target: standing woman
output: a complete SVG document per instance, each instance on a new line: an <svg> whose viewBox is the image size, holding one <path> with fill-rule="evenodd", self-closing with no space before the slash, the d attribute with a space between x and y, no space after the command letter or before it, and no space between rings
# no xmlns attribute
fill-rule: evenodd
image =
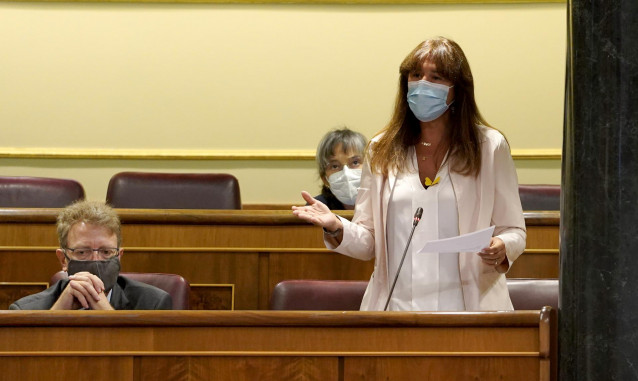
<svg viewBox="0 0 638 381"><path fill-rule="evenodd" d="M405 58L400 67L399 89L392 118L386 127L371 141L364 166L352 222L335 215L323 204L313 199L306 191L301 194L309 205L293 208L293 213L302 219L323 227L326 246L334 251L363 260L376 259L375 267L361 305L361 310L383 310L412 226L414 211L420 206L424 210L389 303L388 310L446 311L513 310L504 274L525 248L526 232L518 190L517 175L507 142L501 133L490 127L480 114L474 98L474 83L469 64L460 46L450 39L439 37L422 42ZM442 253L418 253L427 241L452 237L493 226L495 230L489 246L478 252Z"/></svg>

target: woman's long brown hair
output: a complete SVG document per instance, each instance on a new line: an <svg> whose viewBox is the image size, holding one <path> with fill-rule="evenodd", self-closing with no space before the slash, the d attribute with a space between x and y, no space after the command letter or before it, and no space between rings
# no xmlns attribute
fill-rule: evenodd
<svg viewBox="0 0 638 381"><path fill-rule="evenodd" d="M410 146L418 143L421 131L419 121L409 108L407 101L407 85L409 74L415 70L419 70L425 61L434 63L438 72L454 84L454 101L450 107L450 128L449 133L451 169L464 175L472 175L476 176L480 173L481 153L479 125L490 127L481 115L475 102L473 77L467 60L460 46L452 40L442 37L438 37L420 43L403 61L400 67L399 87L391 120L377 135L382 135L377 142L371 143L369 162L373 173L379 173L385 176L392 170L402 172L407 170L409 161L407 153Z"/></svg>

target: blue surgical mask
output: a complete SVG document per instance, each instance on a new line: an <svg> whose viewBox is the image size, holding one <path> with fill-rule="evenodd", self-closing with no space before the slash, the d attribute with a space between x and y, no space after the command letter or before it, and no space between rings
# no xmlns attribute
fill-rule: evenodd
<svg viewBox="0 0 638 381"><path fill-rule="evenodd" d="M410 108L416 118L423 122L428 122L436 119L442 115L448 108L447 99L450 87L440 84L429 82L425 80L408 82L407 100Z"/></svg>

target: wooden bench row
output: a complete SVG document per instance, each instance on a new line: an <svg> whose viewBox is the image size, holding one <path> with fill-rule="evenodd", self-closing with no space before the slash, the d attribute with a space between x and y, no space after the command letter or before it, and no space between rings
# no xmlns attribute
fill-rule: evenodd
<svg viewBox="0 0 638 381"><path fill-rule="evenodd" d="M278 282L289 279L323 279L368 280L374 265L372 261L359 261L324 249L321 229L302 222L292 215L290 211L274 210L160 210L118 209L122 221L124 254L122 258L122 272L160 272L180 274L192 284L191 306L196 309L231 309L246 310L267 309L271 292ZM0 209L0 308L23 295L46 286L50 277L61 268L54 253L58 245L55 229L55 219L60 209ZM535 212L525 214L528 232L527 249L507 275L514 278L558 278L558 252L559 212ZM351 218L353 212L345 212L344 217Z"/></svg>

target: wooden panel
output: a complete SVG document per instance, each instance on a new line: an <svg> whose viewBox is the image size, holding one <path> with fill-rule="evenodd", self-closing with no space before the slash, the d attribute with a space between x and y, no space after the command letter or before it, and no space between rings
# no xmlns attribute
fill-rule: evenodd
<svg viewBox="0 0 638 381"><path fill-rule="evenodd" d="M454 313L355 312L201 311L0 311L0 365L8 379L20 379L20 369L29 369L34 378L48 379L46 371L54 370L61 379L78 378L78 363L86 361L89 369L98 366L113 379L229 380L233 379L288 380L361 380L486 379L546 380L555 379L551 364L555 359L555 331L549 328L557 319L553 310L537 311ZM56 362L44 369L50 359Z"/></svg>
<svg viewBox="0 0 638 381"><path fill-rule="evenodd" d="M2 230L2 245L11 246L58 246L58 241L55 226L55 219L53 218L47 224L39 223L14 223L0 220L0 227Z"/></svg>
<svg viewBox="0 0 638 381"><path fill-rule="evenodd" d="M299 203L294 204L290 204L286 203L278 204L268 203L270 204L242 204L242 209L245 210L284 210L288 211L292 209L292 206L299 206Z"/></svg>
<svg viewBox="0 0 638 381"><path fill-rule="evenodd" d="M9 309L10 304L14 301L26 296L43 291L48 287L48 283L28 282L22 282L14 283L0 282L0 310L4 310Z"/></svg>
<svg viewBox="0 0 638 381"><path fill-rule="evenodd" d="M555 225L547 226L543 226L527 225L527 249L559 249L559 237L558 220Z"/></svg>
<svg viewBox="0 0 638 381"><path fill-rule="evenodd" d="M230 355L236 350L256 355L274 355L285 352L297 355L325 352L345 352L353 354L411 353L415 355L433 351L486 354L494 352L516 352L522 355L542 352L539 326L551 321L550 310L542 311L436 313L369 312L251 311L0 311L0 353L15 355L50 351L65 354L93 351L108 353L115 351L136 353L150 351L174 352L207 351L209 355ZM242 335L251 339L243 341ZM549 336L549 329L542 334Z"/></svg>
<svg viewBox="0 0 638 381"><path fill-rule="evenodd" d="M122 261L123 272L164 272L181 274L192 284L235 284L234 308L240 310L266 309L274 286L280 281L290 279L323 279L368 280L374 268L374 261L361 261L330 252L324 248L321 229L305 223L292 216L290 211L274 210L248 211L118 209L123 225L123 240L125 252ZM0 236L5 237L0 248L0 282L47 282L52 274L59 270L60 266L53 252L57 246L55 234L55 219L59 209L0 209ZM530 278L558 278L558 253L559 215L555 212L534 212L525 214L528 233L527 250L514 264L507 276ZM206 306L203 296L193 296L196 306ZM352 211L342 211L345 218L352 218ZM0 293L0 303L13 302L3 298Z"/></svg>
<svg viewBox="0 0 638 381"><path fill-rule="evenodd" d="M539 380L539 375L540 368L538 360L534 358L518 357L485 357L477 358L445 357L425 358L421 357L401 358L351 358L344 362L344 380L375 381L389 381L420 380L424 381L455 380Z"/></svg>
<svg viewBox="0 0 638 381"><path fill-rule="evenodd" d="M513 265L507 275L510 278L559 278L559 224L558 215L551 212L526 213L527 236L526 249Z"/></svg>
<svg viewBox="0 0 638 381"><path fill-rule="evenodd" d="M558 249L548 250L528 250L515 261L507 275L508 278L559 278L559 258Z"/></svg>
<svg viewBox="0 0 638 381"><path fill-rule="evenodd" d="M192 284L236 284L235 309L258 309L258 289L259 285L258 272L258 253L249 251L243 252L235 252L223 250L199 251L188 251L184 252L174 251L159 251L153 252L126 250L122 260L122 271L131 272L160 272L180 274Z"/></svg>
<svg viewBox="0 0 638 381"><path fill-rule="evenodd" d="M55 272L60 271L61 266L55 254L55 246L39 248L28 250L17 250L11 247L4 249L0 248L0 281L5 282L35 282L48 283L49 279Z"/></svg>
<svg viewBox="0 0 638 381"><path fill-rule="evenodd" d="M275 226L257 225L253 226L231 225L166 225L126 224L122 226L123 246L146 247L249 247L285 248L292 247L308 247L323 248L322 230L311 225L298 225Z"/></svg>
<svg viewBox="0 0 638 381"><path fill-rule="evenodd" d="M107 381L133 381L133 357L102 357L98 356L88 357L84 356L80 357L67 356L61 361L60 357L21 356L19 357L0 357L1 380L38 381L67 381L71 379L76 380Z"/></svg>
<svg viewBox="0 0 638 381"><path fill-rule="evenodd" d="M190 284L190 310L234 310L234 285L196 284Z"/></svg>
<svg viewBox="0 0 638 381"><path fill-rule="evenodd" d="M124 246L171 247L197 247L201 246L224 247L283 247L318 248L323 247L321 230L294 217L290 211L268 210L257 211L249 210L226 211L212 210L161 210L139 209L117 209L123 224ZM56 246L55 229L51 229L59 209L5 209L0 209L0 225L6 240L2 244L8 246ZM528 233L528 248L558 248L559 212L526 212L525 216ZM350 219L353 215L352 211L341 211L341 216Z"/></svg>
<svg viewBox="0 0 638 381"><path fill-rule="evenodd" d="M301 251L295 252L283 252L271 251L269 255L271 287L281 280L288 279L318 279L367 280L372 273L374 266L374 261L363 261L329 251L305 252Z"/></svg>
<svg viewBox="0 0 638 381"><path fill-rule="evenodd" d="M143 357L139 359L139 364L141 377L140 381L174 380L203 381L252 380L269 381L280 381L284 380L297 381L338 381L338 359L334 357L245 357L241 358L231 357L171 357L162 358L150 357Z"/></svg>

